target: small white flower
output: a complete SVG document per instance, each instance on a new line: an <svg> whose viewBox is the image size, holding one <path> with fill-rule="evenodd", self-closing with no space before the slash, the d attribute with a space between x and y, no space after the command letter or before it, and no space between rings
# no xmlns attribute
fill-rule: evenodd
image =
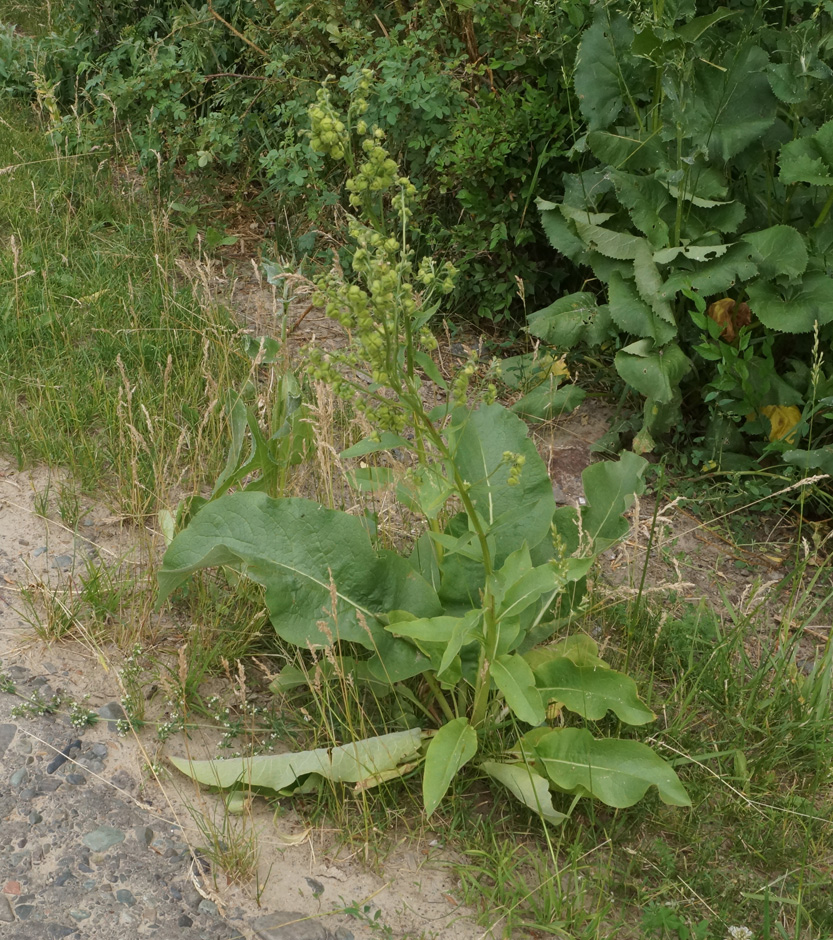
<svg viewBox="0 0 833 940"><path fill-rule="evenodd" d="M754 935L748 927L744 926L732 926L728 928L728 935L727 940L753 940Z"/></svg>

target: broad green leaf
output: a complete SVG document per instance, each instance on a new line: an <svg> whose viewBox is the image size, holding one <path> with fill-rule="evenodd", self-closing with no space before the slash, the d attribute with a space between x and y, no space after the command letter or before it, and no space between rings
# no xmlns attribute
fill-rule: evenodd
<svg viewBox="0 0 833 940"><path fill-rule="evenodd" d="M493 761L484 761L479 766L484 772L504 786L522 803L551 823L560 824L569 817L554 809L548 781L524 763L505 763Z"/></svg>
<svg viewBox="0 0 833 940"><path fill-rule="evenodd" d="M589 720L598 721L610 711L614 712L620 720L633 725L640 725L654 720L654 714L640 701L635 683L627 676L609 668L596 668L592 666L579 666L565 657L540 664L534 671L535 681L544 702L556 702Z"/></svg>
<svg viewBox="0 0 833 940"><path fill-rule="evenodd" d="M732 45L716 69L714 63L698 60L694 61L694 80L690 95L685 97L685 110L676 115L690 138L707 146L712 159L728 161L762 136L775 122L777 102L765 73L769 61L767 53L759 47L747 45Z"/></svg>
<svg viewBox="0 0 833 940"><path fill-rule="evenodd" d="M638 294L633 283L617 274L613 274L608 285L609 310L611 318L622 330L635 336L652 338L657 344L662 345L676 336L676 326L656 316L653 310ZM667 307L667 301L661 301Z"/></svg>
<svg viewBox="0 0 833 940"><path fill-rule="evenodd" d="M455 408L447 433L449 446L459 474L469 485L469 495L495 540L495 564L500 565L507 556L526 542L531 549L548 536L550 524L555 507L549 475L535 445L528 437L528 429L523 421L498 404L483 405L472 411L464 408ZM510 486L508 482L510 468L503 457L506 452L524 455L525 461L518 485Z"/></svg>
<svg viewBox="0 0 833 940"><path fill-rule="evenodd" d="M541 217L542 226L553 248L570 260L578 261L585 252L586 247L565 218L559 206L538 200ZM543 208L547 205L551 208Z"/></svg>
<svg viewBox="0 0 833 940"><path fill-rule="evenodd" d="M624 452L618 461L600 461L586 468L582 474L583 489L586 495L587 503L582 512L582 529L593 540L594 552L600 553L624 536L629 531L629 522L622 516L632 505L634 494L642 493L645 485L643 477L648 464L644 458L629 452Z"/></svg>
<svg viewBox="0 0 833 940"><path fill-rule="evenodd" d="M672 343L657 349L650 340L641 340L627 346L616 354L614 362L619 375L631 386L644 396L652 398L661 403L671 401L681 380L691 368L691 363L676 343Z"/></svg>
<svg viewBox="0 0 833 940"><path fill-rule="evenodd" d="M618 260L631 260L636 257L639 247L646 244L645 239L641 237L576 220L574 224L578 235L589 249L606 257Z"/></svg>
<svg viewBox="0 0 833 940"><path fill-rule="evenodd" d="M748 303L755 316L768 328L787 333L802 333L812 331L816 322L822 325L833 321L833 278L823 274L809 274L800 281L782 285L761 280L748 285Z"/></svg>
<svg viewBox="0 0 833 940"><path fill-rule="evenodd" d="M641 63L629 54L634 35L627 18L619 14L614 14L608 18L605 11L600 11L593 24L584 31L577 55L574 83L580 109L591 131L606 128L614 122L624 107L629 83L633 81L634 73Z"/></svg>
<svg viewBox="0 0 833 940"><path fill-rule="evenodd" d="M591 131L587 136L587 143L590 150L600 163L609 165L619 170L634 171L648 169L656 169L663 163L664 157L663 147L658 134L653 132L641 137L636 131L629 135L605 131ZM634 202L639 195L635 191L640 182L648 189L648 199L652 200L653 183L650 177L632 176L634 188ZM650 232L645 230L632 213L633 223L653 241ZM627 196L620 199L630 210L635 208ZM615 183L620 176L613 171L611 175ZM641 215L641 209L636 214Z"/></svg>
<svg viewBox="0 0 833 940"><path fill-rule="evenodd" d="M387 467L358 467L353 470L347 471L345 475L352 486L363 492L373 492L388 487L394 482L395 478L393 470Z"/></svg>
<svg viewBox="0 0 833 940"><path fill-rule="evenodd" d="M667 189L654 177L621 172L611 171L611 176L613 180L619 200L628 210L631 219L636 228L645 235L652 248L659 249L668 244L669 234L668 226L662 217L662 213L671 203Z"/></svg>
<svg viewBox="0 0 833 940"><path fill-rule="evenodd" d="M502 693L509 708L521 721L533 725L540 725L546 719L546 711L540 694L536 687L534 674L529 666L521 656L512 654L504 654L496 657L490 665L490 674L498 689Z"/></svg>
<svg viewBox="0 0 833 940"><path fill-rule="evenodd" d="M527 329L531 334L540 338L549 344L561 348L571 348L579 343L597 345L607 338L610 322L608 309L597 305L595 295L586 292L566 295L548 306L529 315Z"/></svg>
<svg viewBox="0 0 833 940"><path fill-rule="evenodd" d="M780 456L784 462L791 465L797 466L805 470L818 470L833 477L833 445L809 451L797 450L788 451Z"/></svg>
<svg viewBox="0 0 833 940"><path fill-rule="evenodd" d="M164 556L159 576L159 605L195 570L229 564L266 588L266 602L273 625L281 637L302 648L330 645L334 640L350 641L375 650L381 642L389 649L398 642L383 631L375 616L397 608L407 610L417 616L437 616L441 607L435 591L406 560L392 552L375 551L360 519L301 498L272 499L261 493L241 492L222 497L206 505L183 532L176 536ZM331 584L335 593L336 621L325 625L325 633L318 626L323 611L332 607Z"/></svg>
<svg viewBox="0 0 833 940"><path fill-rule="evenodd" d="M586 391L578 386L571 383L559 387L553 380L546 380L512 405L511 411L529 420L550 420L572 412L583 402L586 396Z"/></svg>
<svg viewBox="0 0 833 940"><path fill-rule="evenodd" d="M726 253L730 245L724 244L702 246L696 245L687 245L663 249L654 253L653 259L656 264L668 264L680 257L699 262L703 262L720 257Z"/></svg>
<svg viewBox="0 0 833 940"><path fill-rule="evenodd" d="M793 227L786 225L775 225L766 229L744 235L743 240L753 246L757 253L755 261L761 275L766 278L775 278L783 275L792 278L799 278L804 274L808 261L808 251L803 238Z"/></svg>
<svg viewBox="0 0 833 940"><path fill-rule="evenodd" d="M414 444L388 431L382 431L378 441L368 438L345 450L339 456L343 459L359 457L372 453L397 448L411 449Z"/></svg>
<svg viewBox="0 0 833 940"><path fill-rule="evenodd" d="M611 807L622 808L631 806L643 798L649 787L656 786L662 801L670 805L690 806L690 800L674 769L647 746L637 741L614 739L595 739L586 729L560 728L525 737L525 741L535 742L530 745L535 757L555 785L567 792L593 796Z"/></svg>
<svg viewBox="0 0 833 940"><path fill-rule="evenodd" d="M788 142L782 148L779 155L780 171L780 180L787 185L801 182L819 186L833 186L833 119L824 124L815 134Z"/></svg>
<svg viewBox="0 0 833 940"><path fill-rule="evenodd" d="M417 350L414 353L415 360L418 365L432 381L439 387L443 389L448 389L447 384L434 361L425 352Z"/></svg>
<svg viewBox="0 0 833 940"><path fill-rule="evenodd" d="M609 665L598 656L598 643L585 633L578 633L562 639L551 645L531 650L523 656L534 672L542 665L556 659L567 658L577 666L582 667L590 667L598 669L610 669Z"/></svg>
<svg viewBox="0 0 833 940"><path fill-rule="evenodd" d="M427 750L423 778L423 796L426 815L431 816L445 795L453 779L461 768L476 754L478 744L476 732L464 716L446 723L432 738Z"/></svg>
<svg viewBox="0 0 833 940"><path fill-rule="evenodd" d="M313 774L335 782L358 783L377 774L394 769L400 765L417 757L421 747L422 733L419 728L369 738L332 748L320 748L301 752L240 758L192 761L185 758L170 758L173 765L183 773L202 784L226 789L240 786L279 792L290 790L304 777Z"/></svg>
<svg viewBox="0 0 833 940"><path fill-rule="evenodd" d="M695 42L714 25L724 19L737 15L738 11L732 11L721 7L712 13L694 18L684 25L676 28L673 32L685 42L690 44Z"/></svg>
<svg viewBox="0 0 833 940"><path fill-rule="evenodd" d="M437 673L438 677L442 678L464 646L474 641L483 642L481 622L483 614L482 610L472 610L462 617L458 618L441 658L440 664Z"/></svg>
<svg viewBox="0 0 833 940"><path fill-rule="evenodd" d="M676 298L677 294L685 290L691 290L706 298L719 293L724 294L732 288L756 276L758 271L748 246L741 244L733 244L723 255L701 263L685 260L693 266L688 270L684 269L677 270L667 278L662 289L662 296L673 302Z"/></svg>

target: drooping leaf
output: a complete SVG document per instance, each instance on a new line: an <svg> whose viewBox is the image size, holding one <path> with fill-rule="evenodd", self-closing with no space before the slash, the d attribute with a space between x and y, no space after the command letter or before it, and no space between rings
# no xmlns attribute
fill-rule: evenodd
<svg viewBox="0 0 833 940"><path fill-rule="evenodd" d="M643 493L645 483L643 477L648 464L644 458L629 452L624 452L618 461L599 461L586 468L582 474L583 489L586 495L587 504L582 511L582 529L592 539L594 548L597 553L605 550L625 535L629 529L629 522L622 516L631 506L635 494Z"/></svg>
<svg viewBox="0 0 833 940"><path fill-rule="evenodd" d="M815 273L806 275L801 281L780 284L759 279L747 287L749 306L756 317L768 328L787 333L811 332L815 323L822 325L833 321L833 279L825 274Z"/></svg>
<svg viewBox="0 0 833 940"><path fill-rule="evenodd" d="M633 725L640 725L654 720L655 715L640 701L635 683L630 677L609 668L597 668L593 666L579 666L564 656L541 664L534 671L536 684L545 702L556 702L587 719L597 721L604 717L610 709L623 721Z"/></svg>
<svg viewBox="0 0 833 940"><path fill-rule="evenodd" d="M580 343L591 345L597 345L606 339L610 326L610 319L607 307L599 307L593 294L585 292L566 295L548 306L530 315L527 328L531 334L558 348L568 349Z"/></svg>
<svg viewBox="0 0 833 940"><path fill-rule="evenodd" d="M536 759L556 786L567 792L593 796L610 806L621 808L631 806L643 798L650 786L657 786L661 800L669 805L690 806L690 799L672 767L647 746L637 741L616 739L595 739L586 729L560 728L524 737L533 742L530 748Z"/></svg>
<svg viewBox="0 0 833 940"><path fill-rule="evenodd" d="M422 733L419 728L364 739L332 748L320 748L301 752L238 758L192 761L185 758L170 758L173 765L183 773L202 784L227 789L233 787L245 787L282 793L294 788L301 779L313 774L335 782L358 783L377 774L391 770L417 757L421 747Z"/></svg>
<svg viewBox="0 0 833 940"><path fill-rule="evenodd" d="M622 379L646 397L652 398L661 403L671 401L682 379L691 367L691 362L675 342L661 348L656 348L651 340L641 340L631 344L618 352L615 357L615 366Z"/></svg>
<svg viewBox="0 0 833 940"><path fill-rule="evenodd" d="M512 412L521 416L528 420L539 421L551 420L560 416L571 413L583 402L586 396L586 391L577 385L570 383L559 387L552 381L546 380L513 404L511 408Z"/></svg>
<svg viewBox="0 0 833 940"><path fill-rule="evenodd" d="M494 761L484 761L479 766L484 772L504 786L521 802L549 822L559 824L565 821L568 817L554 808L548 781L524 763L505 763Z"/></svg>
<svg viewBox="0 0 833 940"><path fill-rule="evenodd" d="M639 62L628 52L635 36L627 18L619 14L608 17L600 10L593 24L584 32L577 55L574 83L581 111L591 131L606 128L614 122L624 107L628 82L639 67Z"/></svg>
<svg viewBox="0 0 833 940"><path fill-rule="evenodd" d="M677 332L675 325L655 315L651 308L638 294L633 283L617 274L613 274L608 285L609 307L611 319L625 332L636 336L653 338L658 345L662 345L674 338ZM661 301L667 306L667 301Z"/></svg>
<svg viewBox="0 0 833 940"><path fill-rule="evenodd" d="M448 722L434 735L427 749L423 779L423 797L426 815L431 816L445 795L451 782L458 772L476 753L478 744L476 732L464 716Z"/></svg>
<svg viewBox="0 0 833 940"><path fill-rule="evenodd" d="M512 654L504 654L496 657L490 666L490 674L510 709L521 721L533 725L541 724L545 720L546 712L540 693L536 687L534 674L529 666L521 656Z"/></svg>
<svg viewBox="0 0 833 940"><path fill-rule="evenodd" d="M386 634L376 620L376 614L395 609L405 609L417 616L437 616L441 609L436 593L406 559L392 552L376 552L360 519L301 498L272 499L261 493L241 492L225 496L205 506L184 531L178 534L166 552L159 575L159 605L195 570L222 565L234 565L252 580L265 586L270 618L279 636L300 647L329 645L335 639L358 643L370 649L377 649L380 643L390 650L398 641ZM316 624L331 605L331 584L335 592L337 619L322 632Z"/></svg>

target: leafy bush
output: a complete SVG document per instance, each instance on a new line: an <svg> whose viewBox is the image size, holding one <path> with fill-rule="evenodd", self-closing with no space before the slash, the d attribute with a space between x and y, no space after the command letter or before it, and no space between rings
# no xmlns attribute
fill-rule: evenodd
<svg viewBox="0 0 833 940"><path fill-rule="evenodd" d="M560 348L616 342L615 367L623 380L645 398L642 426L633 445L643 452L654 448L654 436L679 425L681 398L688 388L704 387L712 412L713 457L740 447L740 435L726 436L734 428L754 436L766 436L780 448L810 434L811 421L832 404L833 364L821 358L833 338L833 280L831 276L833 169L828 161L833 73L822 59L832 34L827 13L794 22L784 32L780 9L738 4L695 17L694 3L667 4L654 15L619 12L610 4L600 8L581 40L573 84L588 131L574 150L581 169L564 175L560 201L538 203L552 246L575 263L590 270L604 290L604 299L587 291L562 298L530 318L531 332ZM797 17L804 5L792 4Z"/></svg>
<svg viewBox="0 0 833 940"><path fill-rule="evenodd" d="M453 268L424 261L417 267L407 238L416 191L383 146L384 132L365 121L369 72L365 74L347 116L340 115L324 90L311 110L314 147L352 168L346 190L362 221L352 220L354 283L332 274L320 280L321 302L353 338L347 349L311 355L311 374L370 415L380 431L341 454L344 460L397 449L412 456L411 470L397 483L401 506L422 518L424 531L405 554L378 546L361 517L300 498L273 498L262 492L262 481L203 505L169 545L159 577L161 603L197 569L226 564L263 586L271 620L280 638L300 651L327 650L323 678L346 677L378 699L391 699L395 730L300 753L206 762L173 761L180 770L207 784L284 793L306 791L327 779L367 788L423 767L423 797L428 815L437 808L460 769L479 755L479 768L551 823L567 817L553 805L551 791L596 798L614 807L631 806L654 785L665 803L688 806L688 797L672 768L646 745L636 740L594 736L588 728L554 720L564 709L594 723L612 712L625 724L641 725L654 719L630 678L607 667L589 636L564 635L595 557L628 532L622 515L641 486L646 461L633 454L585 470L585 506L556 508L547 468L520 419L494 401L494 384L477 393L476 358L471 358L448 384L429 355L436 342L426 327L438 296L452 289ZM314 692L322 676L288 665L272 686L279 693L302 685ZM389 467L356 468L354 483L372 489L392 483ZM501 740L514 729L517 733L506 751ZM423 397L441 402L429 409Z"/></svg>
<svg viewBox="0 0 833 940"><path fill-rule="evenodd" d="M276 5L222 0L194 7L167 0L124 3L119 0L71 0L63 8L63 33L40 41L37 70L49 88L57 83L65 143L82 149L105 142L115 128L152 172L184 165L191 172L229 171L260 186L262 204L282 221L288 212L297 238L329 213L333 230L342 216L330 209L343 189L344 170L316 157L308 145L306 115L319 84L330 76L333 94L343 107L365 68L374 71L368 119L387 131L389 147L424 196L414 207L420 235L415 246L421 253L447 258L464 272L456 303L467 312L496 322L550 296L564 274L552 264L532 201L541 186L550 191L563 169L564 138L571 116L560 104L588 0L575 0L570 5L531 4L521 12L513 2L383 4L344 0L337 4L294 0ZM82 121L72 112L80 106Z"/></svg>

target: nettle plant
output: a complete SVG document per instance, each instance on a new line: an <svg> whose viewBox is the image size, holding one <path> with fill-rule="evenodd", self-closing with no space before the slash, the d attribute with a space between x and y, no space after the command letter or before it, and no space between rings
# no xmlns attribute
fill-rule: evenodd
<svg viewBox="0 0 833 940"><path fill-rule="evenodd" d="M548 472L521 419L494 401L495 387L479 376L473 358L447 383L429 354L437 343L426 326L441 297L452 288L453 271L424 261L416 270L408 238L414 189L385 151L383 133L365 124L361 92L344 118L336 114L325 90L310 113L313 146L350 167L349 201L359 217L350 226L355 245L352 283L334 274L320 280L320 301L352 337L348 349L312 355L311 372L373 421L379 431L341 454L347 460L396 449L412 458L395 491L403 507L424 519L423 532L404 554L379 546L362 517L298 497L275 498L252 489L225 494L203 506L169 545L159 576L160 604L196 570L221 564L264 586L271 621L279 636L306 657L318 656L317 667L286 666L271 688L276 692L328 682L366 688L375 702L388 700L395 730L307 751L216 761L173 760L178 769L207 785L283 794L308 791L326 780L355 784L358 790L421 770L426 813L434 813L460 769L471 761L545 819L557 823L567 816L553 805L553 791L600 800L614 807L631 806L654 785L665 803L684 806L690 801L673 768L645 744L631 738L597 737L579 721L598 722L610 712L627 725L641 725L654 719L630 678L607 666L590 636L564 634L582 599L585 578L596 557L629 530L623 514L642 485L645 460L633 453L584 471L585 506L556 508ZM362 486L387 485L390 467L356 469Z"/></svg>
<svg viewBox="0 0 833 940"><path fill-rule="evenodd" d="M833 71L822 61L830 36L826 13L783 28L790 3L777 8L778 23L766 22L766 5L732 10L723 7L696 19L694 2L659 4L630 18L603 4L581 40L575 72L575 89L587 130L572 155L590 167L563 177L564 195L559 203L538 200L544 227L555 249L591 272L606 296L600 305L595 288L566 296L530 317L530 332L561 349L616 343L615 367L623 380L644 397L643 423L634 443L636 451L652 451L655 437L680 423L681 385L695 368L702 388L714 374L710 362L724 363L713 404L718 418L733 398L749 406L749 412L728 408L730 419L752 433L774 433L765 409L792 407L806 418L817 406L818 392L805 383L814 327L829 343L833 318L833 279L830 275L833 191L833 123L827 123ZM729 339L712 302L697 311L697 300L744 304L751 315ZM738 333L747 333L740 369L735 368ZM742 383L756 386L752 403ZM772 357L773 340L784 350Z"/></svg>

